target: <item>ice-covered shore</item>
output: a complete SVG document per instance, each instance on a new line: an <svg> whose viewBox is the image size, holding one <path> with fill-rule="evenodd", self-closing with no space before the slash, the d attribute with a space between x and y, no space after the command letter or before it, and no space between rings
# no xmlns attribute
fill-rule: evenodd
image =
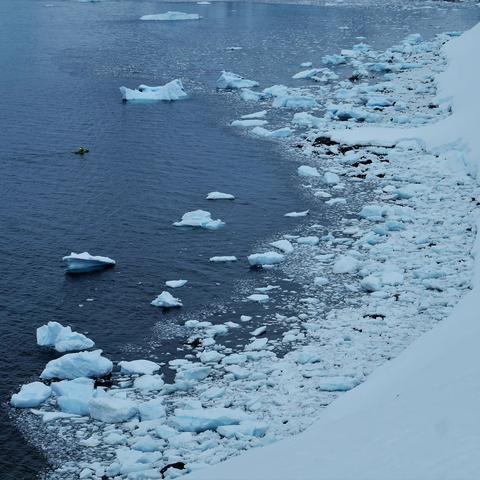
<svg viewBox="0 0 480 480"><path fill-rule="evenodd" d="M409 478L436 479L475 479L480 468L480 458L474 453L480 446L480 418L478 414L480 352L477 346L480 330L477 313L480 306L480 246L478 208L472 208L468 230L477 232L477 239L471 251L475 261L473 276L465 295L446 319L415 342L395 359L376 370L365 383L333 402L320 416L318 421L302 434L262 449L256 449L225 463L189 476L193 480L239 479L318 479L320 474L329 479L403 480ZM438 77L439 99L446 99L451 104L452 114L437 122L421 128L366 128L330 132L330 138L361 151L360 144L371 150L373 145L386 146L394 151L402 144L413 152L413 159L406 156L401 160L412 163L404 169L415 176L416 185L427 185L426 157L435 158L440 165L433 169L436 179L439 170L449 171L448 163L455 162L450 168L452 176L439 183L438 195L446 195L446 190L453 192L476 180L472 194L478 194L478 175L480 164L480 138L477 131L480 96L478 85L480 63L477 53L480 37L480 24L461 37L450 42L442 51L448 60L448 68ZM426 202L419 206L429 211L443 208L441 202ZM449 213L446 209L438 219L450 224ZM462 199L466 206L470 200L478 206L477 196ZM443 266L438 272L444 272L436 278L445 278L448 274ZM448 249L442 248L442 256L448 255ZM447 290L438 284L440 291Z"/></svg>
<svg viewBox="0 0 480 480"><path fill-rule="evenodd" d="M384 53L357 46L356 70L382 72L377 84L343 82L331 87L338 105L327 110L320 130L311 127L300 141L305 162L319 173L301 180L316 201L325 202L342 221L328 233L321 225L312 224L303 235L290 235L270 243L282 252L282 262L273 266L307 283L308 296L301 298L292 317L265 312L264 324L246 327L245 317L218 325L193 319L185 323L197 345L189 358L171 360L170 365L176 372L174 383L167 383L153 371L114 370L114 387L97 387L81 416L60 411L59 396L33 385L34 402L45 402L34 411L56 438L62 438L75 447L75 457L59 466L49 478L100 478L104 475L121 479L162 478L193 472L192 478L252 479L297 476L298 471L278 470L269 452L278 452L299 469L305 460L305 479L316 465L307 462L320 454L312 449L320 440L337 446L337 462L332 462L332 479L340 463L347 468L350 451L339 449L346 437L359 440L365 448L376 445L370 437L355 437L350 429L361 435L370 427L354 409L366 415L377 406L386 423L390 405L399 405L395 413L410 412L415 399L410 388L425 388L420 381L430 381L441 393L448 383L439 375L429 378L432 357L417 352L412 358L424 366L425 378L416 376L417 363L408 361L387 384L382 370L371 377L371 382L380 377L378 404L370 401L377 392L366 382L338 402L352 416L325 414L333 423L321 422L311 438L308 433L293 440L253 451L217 467L204 468L244 450L265 445L303 431L335 398L362 382L373 370L402 351L412 341L449 315L457 301L470 289L473 266L470 250L477 227L473 218L479 185L460 168L465 150L451 147L440 154L410 140L384 146L339 143L326 134L332 128L343 127L345 136L360 118L379 124L424 124L449 117L449 102L436 99L432 71L445 69L445 61L439 54L442 43L451 38L444 34L429 42L414 35ZM237 328L250 328L251 338L243 349L233 350L222 344L222 336ZM75 369L75 375L104 375L112 365L103 359L106 368L85 371ZM286 326L282 339L270 338L269 329L271 324ZM458 366L448 355L440 365L453 376ZM452 331L438 343L450 341L452 346L466 344ZM375 431L386 445L388 438L380 436L384 423L377 422ZM261 289L274 295L278 289L272 285ZM306 452L305 457L292 457L292 451ZM349 396L359 398L358 403L348 403ZM402 433L403 423L392 424ZM477 384L469 378L472 392ZM315 102L326 101L320 94ZM426 408L439 400L434 397ZM28 404L30 391L24 392ZM388 395L400 393L400 399Z"/></svg>

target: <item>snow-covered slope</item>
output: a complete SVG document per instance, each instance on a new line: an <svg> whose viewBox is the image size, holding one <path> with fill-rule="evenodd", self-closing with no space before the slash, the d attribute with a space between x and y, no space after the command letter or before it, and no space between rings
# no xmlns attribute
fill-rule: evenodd
<svg viewBox="0 0 480 480"><path fill-rule="evenodd" d="M461 36L447 43L444 48L444 53L448 61L448 68L437 77L438 98L439 102L446 102L452 105L453 114L437 123L419 128L385 128L381 127L361 128L331 132L333 139L344 143L355 144L376 144L385 145L392 144L401 139L421 139L429 150L440 149L446 144L454 142L458 144L458 148L468 172L478 177L480 173L480 141L478 131L478 118L480 114L480 94L479 90L480 64L478 50L480 43L480 23Z"/></svg>
<svg viewBox="0 0 480 480"><path fill-rule="evenodd" d="M402 480L476 479L480 470L480 351L478 344L480 337L480 243L478 236L474 249L476 266L472 289L456 307L450 317L414 343L395 359L380 367L363 384L347 393L328 406L311 428L299 435L266 447L252 450L238 457L186 477L190 480ZM480 24L449 44L444 49L450 64L438 81L440 97L450 97L453 109L451 116L432 126L415 129L393 129L366 128L335 133L336 140L353 143L393 143L400 138L421 138L429 148L438 148L447 143L458 142L458 151L471 173L480 172L480 137L477 118L480 111L480 95L478 84L480 65L478 50L480 43Z"/></svg>

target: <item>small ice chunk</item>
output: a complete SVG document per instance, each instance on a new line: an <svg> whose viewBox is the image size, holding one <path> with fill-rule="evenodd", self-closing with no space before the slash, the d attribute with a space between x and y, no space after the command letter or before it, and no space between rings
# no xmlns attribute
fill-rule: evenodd
<svg viewBox="0 0 480 480"><path fill-rule="evenodd" d="M157 307L172 308L177 307L182 307L183 305L181 300L172 296L168 291L164 291L159 295L150 304Z"/></svg>
<svg viewBox="0 0 480 480"><path fill-rule="evenodd" d="M159 364L149 360L142 360L124 361L119 362L119 366L121 367L121 373L129 375L151 375L157 371L161 368Z"/></svg>
<svg viewBox="0 0 480 480"><path fill-rule="evenodd" d="M293 131L287 127L274 130L269 130L259 126L252 129L252 133L259 136L267 138L286 138L292 135Z"/></svg>
<svg viewBox="0 0 480 480"><path fill-rule="evenodd" d="M320 390L329 391L347 391L353 388L359 384L359 380L351 377L343 376L337 376L333 377L326 377L321 379L318 386Z"/></svg>
<svg viewBox="0 0 480 480"><path fill-rule="evenodd" d="M295 241L300 244L313 246L318 245L318 244L320 240L318 236L308 236L306 237L300 237Z"/></svg>
<svg viewBox="0 0 480 480"><path fill-rule="evenodd" d="M138 409L136 403L130 400L119 398L109 395L93 398L89 403L90 415L93 419L108 423L118 423L127 421L138 414Z"/></svg>
<svg viewBox="0 0 480 480"><path fill-rule="evenodd" d="M235 73L226 71L222 71L222 72L216 83L218 89L233 89L250 88L258 86L258 82L246 79Z"/></svg>
<svg viewBox="0 0 480 480"><path fill-rule="evenodd" d="M252 320L252 316L242 315L241 314L240 319L243 322L247 322L251 320Z"/></svg>
<svg viewBox="0 0 480 480"><path fill-rule="evenodd" d="M298 167L297 171L299 176L310 177L319 177L320 175L317 169L318 168L307 166L308 165L303 165L299 167Z"/></svg>
<svg viewBox="0 0 480 480"><path fill-rule="evenodd" d="M328 278L324 277L315 277L314 280L314 285L317 286L324 286L328 284L329 282Z"/></svg>
<svg viewBox="0 0 480 480"><path fill-rule="evenodd" d="M259 422L249 421L245 421L237 425L230 425L218 427L217 431L222 437L231 438L242 440L246 437L262 437L265 435L268 428L267 425Z"/></svg>
<svg viewBox="0 0 480 480"><path fill-rule="evenodd" d="M295 211L284 214L285 217L289 217L293 218L300 217L304 217L308 215L309 214L309 210L305 210L307 211L303 211L297 212Z"/></svg>
<svg viewBox="0 0 480 480"><path fill-rule="evenodd" d="M163 379L161 375L142 375L134 380L133 388L147 392L150 391L156 391L161 390L164 384Z"/></svg>
<svg viewBox="0 0 480 480"><path fill-rule="evenodd" d="M94 271L114 266L116 262L112 259L108 257L100 256L95 256L91 255L87 252L80 253L78 254L73 252L69 255L62 258L67 264L67 272L72 273L85 273Z"/></svg>
<svg viewBox="0 0 480 480"><path fill-rule="evenodd" d="M55 350L62 353L66 352L82 350L86 350L93 347L95 345L93 341L82 334L77 332L73 332L70 326L65 327L57 322L47 322L49 323L38 328L36 332L37 344L41 346L53 346Z"/></svg>
<svg viewBox="0 0 480 480"><path fill-rule="evenodd" d="M270 245L276 248L285 253L291 253L295 250L292 244L289 240L283 239L281 240L275 241L270 243Z"/></svg>
<svg viewBox="0 0 480 480"><path fill-rule="evenodd" d="M208 200L234 200L235 196L231 194L215 191L208 193L208 194L206 198Z"/></svg>
<svg viewBox="0 0 480 480"><path fill-rule="evenodd" d="M268 301L269 299L269 295L263 294L253 294L247 297L248 300L260 303L264 303Z"/></svg>
<svg viewBox="0 0 480 480"><path fill-rule="evenodd" d="M267 110L263 110L261 111L255 112L250 114L246 114L241 116L242 119L257 119L264 118L267 114L268 113Z"/></svg>
<svg viewBox="0 0 480 480"><path fill-rule="evenodd" d="M231 126L243 128L257 127L268 124L268 121L259 119L248 119L246 120L236 120L232 122L231 121Z"/></svg>
<svg viewBox="0 0 480 480"><path fill-rule="evenodd" d="M173 11L169 11L161 14L155 14L145 15L139 18L143 21L173 21L194 20L198 20L202 17L198 14L194 13L189 13Z"/></svg>
<svg viewBox="0 0 480 480"><path fill-rule="evenodd" d="M174 427L183 432L202 432L208 430L216 430L218 427L228 425L236 425L251 418L244 412L237 409L217 407L218 408L198 409L176 409L171 421Z"/></svg>
<svg viewBox="0 0 480 480"><path fill-rule="evenodd" d="M303 68L308 68L312 66L314 64L311 62L304 62L299 65Z"/></svg>
<svg viewBox="0 0 480 480"><path fill-rule="evenodd" d="M51 395L52 391L51 388L40 382L34 382L23 385L18 393L12 395L11 400L12 405L17 408L33 408L37 407L47 400Z"/></svg>
<svg viewBox="0 0 480 480"><path fill-rule="evenodd" d="M337 257L337 258L333 266L333 273L340 274L351 274L356 272L360 267L360 262L352 256L346 255L341 255Z"/></svg>
<svg viewBox="0 0 480 480"><path fill-rule="evenodd" d="M83 352L66 354L61 357L48 362L40 377L44 379L74 379L80 377L98 378L107 375L112 371L113 363L108 359L102 356L102 350L94 350L96 351Z"/></svg>
<svg viewBox="0 0 480 480"><path fill-rule="evenodd" d="M214 262L228 262L237 261L237 257L233 256L214 256L209 259L209 261Z"/></svg>
<svg viewBox="0 0 480 480"><path fill-rule="evenodd" d="M163 402L163 397L158 397L145 402L138 405L138 410L140 415L141 421L145 421L159 419L166 417L166 408Z"/></svg>
<svg viewBox="0 0 480 480"><path fill-rule="evenodd" d="M305 95L290 95L286 94L288 95L276 97L273 101L271 105L275 108L279 108L298 109L298 108L307 109L311 108L318 107L318 105L314 97Z"/></svg>
<svg viewBox="0 0 480 480"><path fill-rule="evenodd" d="M200 210L191 211L186 213L182 216L182 220L173 224L175 226L187 226L203 228L210 230L215 230L225 225L225 223L219 219L213 220L210 212L198 209Z"/></svg>
<svg viewBox="0 0 480 480"><path fill-rule="evenodd" d="M379 278L374 275L369 275L361 280L360 285L363 291L368 292L374 292L380 290L382 286L382 284Z"/></svg>
<svg viewBox="0 0 480 480"><path fill-rule="evenodd" d="M311 69L305 70L299 72L292 76L293 79L306 79L311 78L322 72L323 69L315 68Z"/></svg>
<svg viewBox="0 0 480 480"><path fill-rule="evenodd" d="M52 391L57 397L57 403L61 411L68 413L85 416L89 416L89 402L95 394L101 395L105 393L101 390L94 390L94 380L86 377L80 377L73 380L63 380L59 382L55 382L51 384Z"/></svg>
<svg viewBox="0 0 480 480"><path fill-rule="evenodd" d="M221 354L221 353L214 350L209 350L211 351L205 351L199 354L198 357L202 363L217 363L222 360L225 356L226 355Z"/></svg>
<svg viewBox="0 0 480 480"><path fill-rule="evenodd" d="M267 346L268 340L267 338L259 338L248 344L245 347L245 351L257 351L262 350Z"/></svg>
<svg viewBox="0 0 480 480"><path fill-rule="evenodd" d="M267 251L269 252L253 254L248 256L249 265L253 266L272 265L280 263L285 260L285 256L276 252L272 251Z"/></svg>
<svg viewBox="0 0 480 480"><path fill-rule="evenodd" d="M242 88L240 94L241 98L245 101L258 101L256 102L263 100L265 96L263 92L257 92L247 88Z"/></svg>
<svg viewBox="0 0 480 480"><path fill-rule="evenodd" d="M335 185L339 183L340 181L340 179L338 175L332 172L325 172L323 178L324 182L329 185Z"/></svg>
<svg viewBox="0 0 480 480"><path fill-rule="evenodd" d="M267 328L266 326L261 326L259 327L253 331L251 333L252 336L259 336L266 332Z"/></svg>
<svg viewBox="0 0 480 480"><path fill-rule="evenodd" d="M176 79L162 86L153 87L145 85L141 85L136 89L130 89L123 86L119 88L122 96L123 101L136 102L140 103L144 102L161 101L172 101L184 99L188 97L186 92L180 79Z"/></svg>
<svg viewBox="0 0 480 480"><path fill-rule="evenodd" d="M186 280L171 280L165 282L165 285L171 288L179 288L187 284L189 282Z"/></svg>

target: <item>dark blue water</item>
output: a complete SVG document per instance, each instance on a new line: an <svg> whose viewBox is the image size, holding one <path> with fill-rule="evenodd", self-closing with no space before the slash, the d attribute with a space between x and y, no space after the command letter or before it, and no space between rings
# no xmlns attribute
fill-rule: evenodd
<svg viewBox="0 0 480 480"><path fill-rule="evenodd" d="M206 6L134 0L81 3L74 1L0 0L0 309L1 367L0 399L4 403L19 384L35 379L52 355L35 347L34 328L53 319L88 333L111 358L128 357L126 350L139 350L150 341L155 323L176 324L180 312L165 313L148 305L164 288L164 280L186 278L190 284L176 292L184 302L184 314L192 315L231 298L234 283L254 275L243 261L230 265L210 265L208 258L214 255L234 255L245 258L259 240L303 221L283 219L284 212L309 208L308 202L296 188L295 165L275 144L246 137L227 125L232 120L257 109L232 95L216 93L214 83L221 69L229 69L260 81L263 87L288 82L304 60L319 64L322 56L352 46L360 35L377 48L387 47L412 31L430 36L439 31L467 29L479 20L479 8L465 6L413 11L384 7L324 7L238 3L222 3ZM42 455L25 443L4 414L0 420L0 479L31 479L45 465ZM186 101L145 105L124 105L120 100L118 86L161 85L179 76L192 96ZM115 258L118 264L113 270L85 276L65 276L61 257L71 251L86 251ZM171 226L184 212L202 207L228 223L224 229L214 232L179 229ZM199 22L138 22L141 15L169 10L201 13L205 17ZM236 194L235 202L209 202L203 199L212 189ZM174 350L185 338L161 339L161 329L156 354ZM82 158L71 153L82 144L91 152ZM226 46L244 46L242 51L228 52Z"/></svg>

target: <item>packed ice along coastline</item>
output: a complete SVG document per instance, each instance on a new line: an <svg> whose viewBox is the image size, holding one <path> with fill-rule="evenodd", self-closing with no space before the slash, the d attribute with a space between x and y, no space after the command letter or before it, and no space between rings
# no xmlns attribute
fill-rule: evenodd
<svg viewBox="0 0 480 480"><path fill-rule="evenodd" d="M454 376L468 365L469 379L477 378L475 352L476 326L474 317L467 323L473 330L464 332L452 316L449 329L426 349L419 347L412 360L393 361L355 390L374 369L397 355L415 339L449 316L458 300L472 287L473 258L470 254L476 230L473 214L478 193L478 182L463 169L465 151L456 145L436 153L415 141L405 140L384 145L360 144L331 139L335 135L348 135L359 116L340 117L327 110L320 132L314 127L292 141L318 173L300 179L313 202L327 202L342 194L349 202L328 204L338 221L327 233L322 225L312 224L299 233L269 240L253 263L267 267L273 263L290 277L306 282L307 294L295 304L296 314L288 317L266 309L259 326L251 317L237 314L242 325L232 322L215 325L207 321L189 320L184 325L199 342L189 357L171 360L169 366L176 371L174 382L164 383L161 375L113 371L112 387L96 387L86 415L62 412L57 398L38 386L30 387L35 402L44 401L31 412L48 425L47 433L64 439L76 448L75 456L61 462L49 476L53 479L73 477L100 478L104 475L125 479L162 478L160 473L167 465L180 464L163 472L168 479L189 472L192 479L234 478L239 471L243 478L264 478L273 472L281 479L291 465L306 478L318 478L318 471L328 465L333 479L337 468L352 466L353 475L336 478L358 478L358 465L367 468L366 459L378 458L368 449L377 444L370 436L359 438L353 434L368 431L372 424L383 446L390 443L381 434L391 418L391 405L400 405L396 411L410 413L417 399L411 395L435 379L434 386L445 389L444 371ZM438 102L432 72L446 68L440 48L451 36L441 35L428 42L413 37L385 52L366 51L355 58L356 66L381 76L377 84L369 86L346 81L330 87L335 97L353 102L349 109L361 109L375 124L425 124L449 117L450 102ZM92 363L83 361L64 360L52 370L63 375L97 375L110 370L97 352ZM221 341L230 330L247 326L253 337L243 348L229 349ZM350 390L342 400L325 413L325 423L286 444L267 445L305 430L337 396ZM443 361L437 366L428 354L435 345L450 341L460 360L437 353ZM464 403L459 410L443 404L443 411L463 411L478 438L474 401ZM355 457L358 462L344 461L349 438L357 438L364 454ZM320 442L336 461L309 468L320 453L314 447ZM380 91L396 99L395 105L380 107L367 99ZM478 287L466 296L468 312L477 311ZM389 470L371 478L388 478L396 465L392 452L385 452ZM243 457L212 468L207 467L247 449L253 449ZM284 325L285 331L280 339L269 337L269 325ZM450 402L464 386L456 384L454 392L447 391L441 402ZM425 419L438 398L426 394ZM371 419L370 404L383 422L361 423L362 418ZM339 182L325 182L327 172L337 174ZM469 381L469 391L478 394L476 381ZM269 299L269 294L252 293L256 300ZM418 376L417 359L424 368L424 378ZM329 130L343 127L345 131L327 136ZM299 461L291 452L308 452ZM451 451L458 452L464 443L456 442ZM427 421L425 432L437 431ZM424 442L412 443L419 453ZM328 63L343 63L334 55ZM398 387L402 387L400 399L396 399ZM397 123L400 114L407 122ZM267 290L274 298L276 288ZM402 432L402 421L396 430Z"/></svg>

